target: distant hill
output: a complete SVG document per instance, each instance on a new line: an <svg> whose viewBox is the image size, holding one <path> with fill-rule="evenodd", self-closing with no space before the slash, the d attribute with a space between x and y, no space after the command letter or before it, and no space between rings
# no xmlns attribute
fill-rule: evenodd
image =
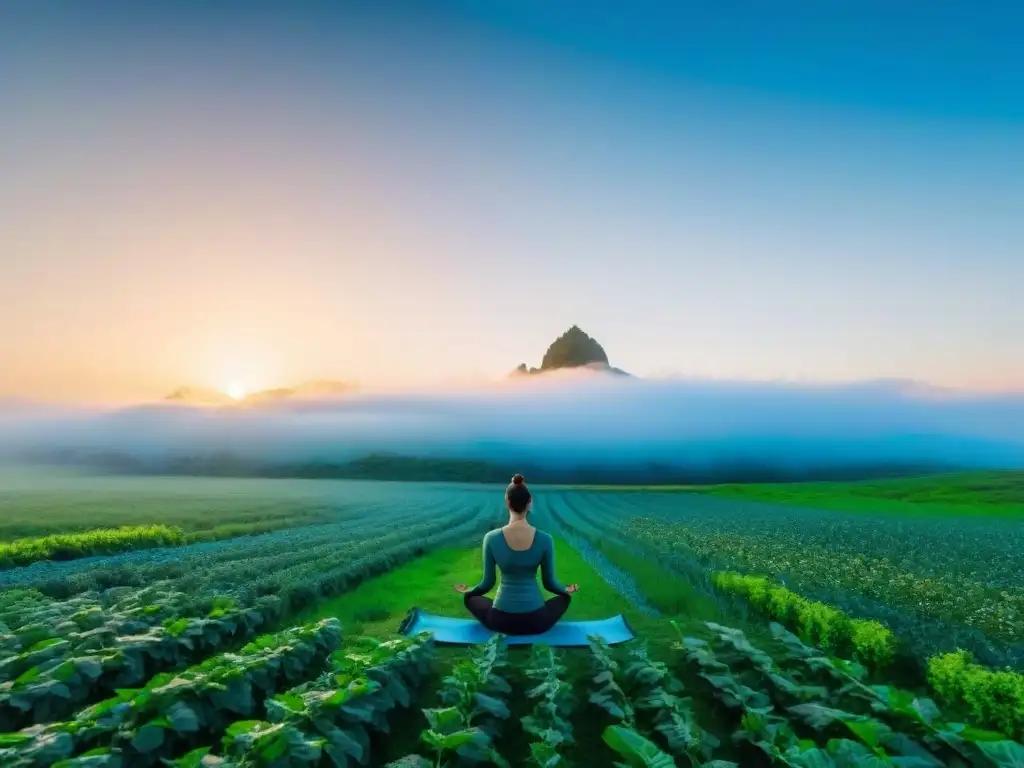
<svg viewBox="0 0 1024 768"><path fill-rule="evenodd" d="M225 393L212 389L184 386L165 396L164 401L196 405L254 405L294 398L331 397L351 391L355 385L351 383L328 380L318 380L304 383L296 387L267 389L250 393L240 401L235 400Z"/></svg>
<svg viewBox="0 0 1024 768"><path fill-rule="evenodd" d="M626 372L612 366L602 345L575 324L570 329L553 341L543 356L540 368L532 368L523 363L516 368L512 375L531 375L566 369L590 369L596 371L628 376Z"/></svg>

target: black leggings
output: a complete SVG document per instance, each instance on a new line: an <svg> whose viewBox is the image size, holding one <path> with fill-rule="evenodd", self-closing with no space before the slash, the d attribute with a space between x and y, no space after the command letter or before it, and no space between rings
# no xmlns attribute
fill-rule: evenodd
<svg viewBox="0 0 1024 768"><path fill-rule="evenodd" d="M570 603L570 595L557 595L547 600L543 607L529 613L512 613L494 609L492 599L484 596L467 594L464 599L465 606L471 614L490 630L507 635L523 635L540 634L552 628L565 613Z"/></svg>

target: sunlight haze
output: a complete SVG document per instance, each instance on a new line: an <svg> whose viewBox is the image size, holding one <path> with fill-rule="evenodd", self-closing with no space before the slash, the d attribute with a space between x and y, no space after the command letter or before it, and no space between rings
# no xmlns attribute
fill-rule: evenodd
<svg viewBox="0 0 1024 768"><path fill-rule="evenodd" d="M100 2L85 7L11 4L0 11L0 397L99 402L159 399L179 386L208 387L232 395L326 378L394 385L497 379L521 363L536 365L548 343L575 322L601 341L614 365L639 375L839 382L893 378L988 390L1024 390L1024 215L1024 98L1019 11L1010 23L948 2L918 14L872 3L874 11L794 5L783 23L768 6L741 12L665 3L624 18L610 2L579 6L539 3L436 4L313 4L301 15L263 4L177 4L163 8ZM908 34L918 42L913 59L902 50Z"/></svg>

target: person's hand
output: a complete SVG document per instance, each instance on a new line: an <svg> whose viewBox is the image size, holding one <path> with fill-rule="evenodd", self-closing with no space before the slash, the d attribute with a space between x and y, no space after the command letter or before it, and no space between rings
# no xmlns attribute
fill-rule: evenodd
<svg viewBox="0 0 1024 768"><path fill-rule="evenodd" d="M467 585L463 584L456 584L454 587L455 591L463 594L467 593L471 590Z"/></svg>
<svg viewBox="0 0 1024 768"><path fill-rule="evenodd" d="M575 593L579 591L579 584L573 584L566 587L566 592L572 594L570 593Z"/></svg>

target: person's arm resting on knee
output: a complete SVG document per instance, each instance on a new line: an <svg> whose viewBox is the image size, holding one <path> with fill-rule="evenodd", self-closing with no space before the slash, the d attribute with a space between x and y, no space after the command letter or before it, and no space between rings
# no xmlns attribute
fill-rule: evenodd
<svg viewBox="0 0 1024 768"><path fill-rule="evenodd" d="M544 588L552 593L560 595L567 595L568 591L557 579L554 563L554 549L553 540L548 537L546 544L541 563L542 581Z"/></svg>
<svg viewBox="0 0 1024 768"><path fill-rule="evenodd" d="M489 537L485 537L482 548L483 566L484 571L482 580L474 587L466 593L469 596L484 595L494 587L496 579L496 562L489 546Z"/></svg>

